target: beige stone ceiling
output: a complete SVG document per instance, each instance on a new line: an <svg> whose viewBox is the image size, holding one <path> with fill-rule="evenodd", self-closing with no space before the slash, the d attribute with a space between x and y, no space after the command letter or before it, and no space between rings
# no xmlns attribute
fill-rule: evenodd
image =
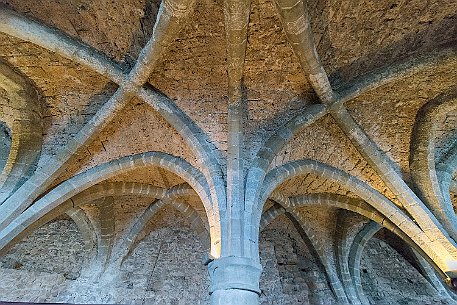
<svg viewBox="0 0 457 305"><path fill-rule="evenodd" d="M428 54L445 47L455 47L457 36L457 1L356 1L312 0L308 2L318 54L335 87L344 87L347 82L419 54ZM152 73L149 82L176 102L209 136L216 146L225 151L227 147L227 86L224 21L221 1L206 0L197 3L195 11L188 19L178 38L171 45ZM252 156L263 141L306 105L317 102L316 97L288 43L272 1L256 0L252 2L245 67L245 84L249 110L247 128L250 150L248 154ZM10 63L36 83L46 101L44 154L52 154L75 134L114 90L114 86L102 76L42 48L0 33L0 58ZM83 1L57 0L40 3L30 0L0 0L4 4L23 14L55 27L103 52L126 68L131 66L151 33L160 1L129 0L109 1ZM426 102L455 85L457 64L456 60L444 62L433 69L423 70L365 93L347 104L351 113L367 133L398 165L404 177L408 178L409 141L417 110ZM96 138L88 148L77 156L71 166L57 182L85 169L122 156L152 150L162 151L181 157L198 167L195 158L181 137L158 115L144 103L134 100ZM301 158L309 158L322 161L344 170L367 182L391 199L395 199L330 117L326 117L301 132L282 150L274 165ZM437 138L438 154L455 132L456 114L451 113L439 125ZM131 173L123 178L133 181L142 180L142 174Z"/></svg>

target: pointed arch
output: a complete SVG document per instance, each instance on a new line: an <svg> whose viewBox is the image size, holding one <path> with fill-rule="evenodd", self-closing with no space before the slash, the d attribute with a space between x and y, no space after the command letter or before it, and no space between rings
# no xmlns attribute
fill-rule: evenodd
<svg viewBox="0 0 457 305"><path fill-rule="evenodd" d="M133 250L139 241L138 237L150 221L161 209L167 205L171 206L180 212L184 217L188 219L191 226L196 232L199 235L205 235L205 239L209 230L208 224L202 221L195 209L184 201L178 199L184 196L195 195L194 190L184 183L168 189L161 198L156 200L150 204L136 220L126 235L121 240L114 256L113 259L114 264L120 265Z"/></svg>
<svg viewBox="0 0 457 305"><path fill-rule="evenodd" d="M0 119L8 127L11 132L11 143L9 151L1 155L7 158L1 162L0 187L0 205L34 173L40 154L43 139L42 130L42 106L39 95L33 84L24 76L20 74L8 65L0 61Z"/></svg>
<svg viewBox="0 0 457 305"><path fill-rule="evenodd" d="M364 295L360 274L360 267L361 257L366 244L366 243L383 227L376 222L372 221L367 224L358 232L354 238L352 246L349 252L349 259L348 263L351 276L357 294L363 304L369 304L368 298Z"/></svg>
<svg viewBox="0 0 457 305"><path fill-rule="evenodd" d="M454 273L457 268L457 261L449 251L443 247L439 240L430 240L428 236L401 210L380 193L358 179L340 170L319 162L312 160L298 160L283 165L274 169L267 174L258 203L257 209L252 212L252 222L258 227L260 220L260 216L264 202L276 187L285 181L294 177L312 173L339 184L357 195L385 218L384 223L390 222L395 226L416 244L443 272L454 278ZM252 238L256 238L259 233L254 231Z"/></svg>
<svg viewBox="0 0 457 305"><path fill-rule="evenodd" d="M281 204L275 203L273 206L263 213L261 222L262 224L261 230L263 230L268 224L281 215L285 215L295 226L299 231L300 235L312 254L318 262L319 267L326 277L329 283L331 289L337 299L344 304L347 303L347 299L341 283L334 269L328 259L328 256L322 243L315 235L313 230L307 223L299 211L295 209L285 209Z"/></svg>
<svg viewBox="0 0 457 305"><path fill-rule="evenodd" d="M203 175L183 159L160 152L147 152L121 158L99 165L73 177L59 185L34 204L3 230L0 234L0 249L4 247L9 243L19 234L29 226L42 217L48 215L52 215L52 211L57 208L77 194L90 187L105 180L125 172L147 166L155 166L163 168L179 176L188 183L196 192L202 201L205 208L208 221L210 225L212 252L215 245L219 244L220 237L219 220L213 209L208 185Z"/></svg>
<svg viewBox="0 0 457 305"><path fill-rule="evenodd" d="M422 106L417 113L411 137L409 165L410 163L411 176L414 182L418 195L425 202L432 212L443 225L451 237L455 240L457 239L457 218L453 209L449 194L449 187L452 171L447 167L452 167L452 150L449 156L450 160L445 160L439 164L435 164L435 139L437 126L437 122L448 113L457 110L457 88L440 95Z"/></svg>

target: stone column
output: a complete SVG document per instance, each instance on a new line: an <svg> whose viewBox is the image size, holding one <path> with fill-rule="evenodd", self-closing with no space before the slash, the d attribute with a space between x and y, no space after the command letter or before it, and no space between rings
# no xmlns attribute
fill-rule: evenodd
<svg viewBox="0 0 457 305"><path fill-rule="evenodd" d="M211 262L208 267L211 281L210 294L211 305L258 305L260 292L259 286L259 282L262 269L261 265L252 261L251 259L238 257L223 257Z"/></svg>

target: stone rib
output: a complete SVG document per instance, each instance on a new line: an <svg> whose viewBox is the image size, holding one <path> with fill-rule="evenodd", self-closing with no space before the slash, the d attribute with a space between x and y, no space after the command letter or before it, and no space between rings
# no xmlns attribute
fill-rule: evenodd
<svg viewBox="0 0 457 305"><path fill-rule="evenodd" d="M210 225L211 229L217 228L217 221L212 213L212 208L209 199L209 190L203 175L189 164L183 160L160 152L149 152L121 158L95 167L73 177L59 185L39 200L31 207L6 228L0 232L0 249L6 246L18 235L29 226L42 217L48 215L52 215L52 211L69 200L72 197L93 185L114 176L132 169L148 166L158 166L170 171L181 177L192 186L192 187L199 195L205 207Z"/></svg>
<svg viewBox="0 0 457 305"><path fill-rule="evenodd" d="M360 126L355 121L345 108L342 107L337 110L333 109L332 114L340 127L348 137L365 159L381 178L386 185L397 195L399 200L403 206L414 219L430 240L438 240L448 253L452 253L453 257L457 257L454 244L446 234L442 226L434 216L417 196L408 186L402 178L396 171L393 164L383 151L381 151L373 141L368 137Z"/></svg>
<svg viewBox="0 0 457 305"><path fill-rule="evenodd" d="M32 43L49 50L91 69L119 84L123 81L124 77L123 73L118 64L116 64L104 54L56 29L52 28L41 23L21 15L3 5L0 5L0 32L1 32Z"/></svg>
<svg viewBox="0 0 457 305"><path fill-rule="evenodd" d="M267 175L263 189L259 207L257 209L257 214L253 220L254 224L260 221L258 214L262 209L263 203L272 191L285 180L308 173L314 173L332 181L335 181L347 189L353 192L375 209L384 215L385 219L383 223L391 223L399 228L402 234L409 236L431 259L436 260L435 262L441 269L443 273L449 273L450 277L454 275L456 259L454 257L452 252L445 248L441 240L437 239L432 239L423 231L402 211L381 194L353 176L334 168L316 161L306 160L299 160L281 166L273 170Z"/></svg>
<svg viewBox="0 0 457 305"><path fill-rule="evenodd" d="M181 18L185 17L193 3L186 0L176 0L172 1L162 2L156 24L154 26L154 33L141 52L135 65L130 72L126 80L121 81L121 86L116 92L97 112L69 144L60 151L56 157L51 157L45 168L40 168L15 194L5 201L1 208L0 221L0 229L3 229L32 204L35 199L50 185L65 168L69 160L80 149L86 145L106 126L119 110L123 108L134 95L139 86L142 86L149 76L153 64L157 61L158 57L174 38L179 31L182 22ZM34 27L38 27L38 32L44 30L39 24L28 23L26 29L33 33ZM11 11L5 9L6 14L10 13L5 19L20 22ZM48 44L56 43L55 37ZM14 30L14 28L6 28L5 31ZM62 52L66 52L62 47L58 47ZM65 44L65 48L74 44ZM89 60L84 62L93 64ZM97 62L96 67L101 62Z"/></svg>
<svg viewBox="0 0 457 305"><path fill-rule="evenodd" d="M435 164L435 137L437 126L436 122L441 118L451 111L457 110L457 91L455 90L441 95L425 104L418 112L413 129L410 148L410 166L411 176L414 182L419 197L425 202L453 239L457 241L457 219L450 200L449 193L449 188L441 190L442 182L437 173L438 168ZM440 177L446 174L444 172Z"/></svg>
<svg viewBox="0 0 457 305"><path fill-rule="evenodd" d="M305 7L305 1L299 0L275 0L276 6L282 21L283 27L289 42L292 47L295 54L298 58L301 66L318 96L324 104L329 104L335 101L336 97L333 91L327 75L318 57L313 39L313 35L310 23L308 12Z"/></svg>
<svg viewBox="0 0 457 305"><path fill-rule="evenodd" d="M23 76L14 71L11 67L0 62L0 87L6 95L5 103L0 103L0 107L2 111L0 118L11 131L11 144L8 151L1 155L6 158L0 162L3 164L0 176L0 205L32 175L35 170L38 159L41 153L41 148L43 140L42 129L42 109L41 101L33 85Z"/></svg>

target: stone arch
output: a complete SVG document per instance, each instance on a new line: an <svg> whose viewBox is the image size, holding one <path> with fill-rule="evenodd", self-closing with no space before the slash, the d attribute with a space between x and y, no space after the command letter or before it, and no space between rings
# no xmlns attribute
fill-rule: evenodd
<svg viewBox="0 0 457 305"><path fill-rule="evenodd" d="M80 207L76 207L70 209L65 212L75 223L80 231L83 237L85 244L85 250L90 253L96 250L97 246L97 237L95 233L91 222L84 211Z"/></svg>
<svg viewBox="0 0 457 305"><path fill-rule="evenodd" d="M201 219L200 215L190 205L183 201L179 200L182 196L197 196L197 193L186 183L177 185L167 190L152 185L132 182L104 182L88 188L64 202L58 207L34 222L21 232L5 247L0 250L0 254L5 253L24 238L39 228L53 220L64 213L71 217L78 227L84 238L85 248L93 256L86 261L84 267L91 267L91 265L100 263L100 259L107 260L102 265L94 267L102 267L101 272L108 263L121 263L134 248L138 243L137 237L148 221L152 217L163 207L169 205L179 211L189 222L191 228L201 237L208 250L210 249L209 224ZM157 198L143 213L132 227L128 235L124 237L117 248L112 249L117 252L112 255L105 251L107 253L98 253L105 250L100 248L101 241L90 221L84 211L81 207L92 202L100 203L101 199L111 198L125 195L133 195L148 198ZM107 245L105 240L103 247L114 247L114 245Z"/></svg>
<svg viewBox="0 0 457 305"><path fill-rule="evenodd" d="M87 255L84 259L82 268L89 268L93 257L95 257L98 246L97 237L91 222L84 211L78 207L72 207L65 203L61 208L56 210L55 213L48 214L40 218L14 238L8 245L0 250L0 256L4 255L14 247L18 243L37 230L61 216L65 214L75 223L82 237L84 244L84 251Z"/></svg>
<svg viewBox="0 0 457 305"><path fill-rule="evenodd" d="M114 62L105 55L90 46L72 38L60 31L25 17L4 6L0 9L0 31L26 41L33 43L89 68L107 77L120 86L116 92L68 145L60 151L58 156L52 160L53 165L46 168L37 175L32 176L23 192L16 192L14 200L10 200L4 216L0 215L0 228L6 227L15 217L22 212L49 186L71 157L95 135L135 94L155 109L187 142L199 160L211 191L209 195L215 207L214 214L226 208L225 184L220 164L221 152L213 146L207 136L187 114L174 104L172 100L156 90L152 90L149 86L143 86L147 79L150 72L148 68L158 60L157 56L166 48L179 29L180 20L193 10L192 0L181 4L185 14L181 14L169 16L168 7L169 3L162 2L163 9L159 10L155 29L158 33L151 38L142 51L135 67L127 74ZM167 23L171 23L171 31L165 31Z"/></svg>
<svg viewBox="0 0 457 305"><path fill-rule="evenodd" d="M369 304L369 301L365 294L362 286L361 273L361 258L365 247L369 240L382 229L382 226L372 220L366 224L356 233L349 250L350 253L348 263L352 281L358 296L363 304ZM435 272L428 262L421 256L424 255L416 251L413 248L409 247L410 253L417 266L414 266L422 275L436 290L439 294L448 299L455 298L445 285Z"/></svg>
<svg viewBox="0 0 457 305"><path fill-rule="evenodd" d="M304 231L311 241L316 251L319 256L323 266L330 285L332 291L337 300L343 304L347 304L348 300L344 290L341 282L335 269L332 265L329 258L324 245L313 233L312 228L308 225L306 221L298 210L292 209L288 213L300 226Z"/></svg>
<svg viewBox="0 0 457 305"><path fill-rule="evenodd" d="M361 288L359 270L360 258L364 247L367 241L383 227L394 234L410 247L419 265L423 270L427 279L434 288L448 296L450 296L439 279L436 276L434 270L438 271L442 279L447 278L438 267L416 243L391 221L365 203L363 200L335 194L325 193L312 194L293 197L289 199L290 203L287 209L293 209L303 206L327 206L347 210L356 213L372 221L362 229L356 236L349 250L348 258L349 256L348 266L353 284L356 290L358 298L363 302L368 302ZM430 264L434 269L430 269Z"/></svg>
<svg viewBox="0 0 457 305"><path fill-rule="evenodd" d="M124 283L115 282L107 286L107 289L121 285L130 285L134 288L139 287L139 296L154 297L157 304L164 301L162 296L169 298L183 300L196 304L209 297L207 290L209 282L207 267L202 264L202 258L207 250L200 235L188 225L189 219L172 205L165 204L159 213L155 214L139 239L135 242L121 264L112 261L109 268L101 278L111 282L113 276L126 279ZM129 275L127 279L124 275ZM194 301L196 297L200 298Z"/></svg>
<svg viewBox="0 0 457 305"><path fill-rule="evenodd" d="M343 84L337 88L337 90L340 96L338 100L334 105L337 106L353 100L369 91L374 90L389 83L415 74L422 70L430 70L444 63L454 61L457 57L457 53L454 47L444 47L424 55L412 56L393 65L388 66L359 77L355 80L351 80L351 84Z"/></svg>
<svg viewBox="0 0 457 305"><path fill-rule="evenodd" d="M356 305L361 304L361 302L357 295L355 287L353 283L348 263L350 246L352 242L354 235L357 231L359 225L365 221L365 217L353 217L359 215L350 211L342 209L339 209L337 213L335 227L335 234L333 238L335 262L336 266L336 270L341 280L344 289L350 303Z"/></svg>
<svg viewBox="0 0 457 305"><path fill-rule="evenodd" d="M184 196L196 196L195 191L186 183L177 185L167 190L148 184L129 182L104 182L88 188L64 202L56 209L37 220L25 229L12 240L7 246L0 250L1 254L32 232L46 223L61 215L61 213L65 213L73 219L77 224L81 224L81 231L86 238L86 242L89 249L96 248L97 242L97 238L93 231L90 221L80 207L90 203L109 196L111 197L127 195L132 195L150 198L159 198L144 211L145 216L166 204L175 205L179 211L187 212L187 206L193 210L188 204L177 202L174 200ZM193 219L198 232L203 226L209 233L209 224L202 221L199 217L199 221Z"/></svg>
<svg viewBox="0 0 457 305"><path fill-rule="evenodd" d="M426 259L440 274L442 278L446 278L446 276L439 267L417 243L411 238L399 227L391 220L384 216L383 214L369 206L365 201L341 195L326 193L318 193L307 195L294 197L290 198L291 208L295 208L303 206L317 205L322 206L328 206L347 210L363 216L382 227L384 227L401 238L408 245Z"/></svg>
<svg viewBox="0 0 457 305"><path fill-rule="evenodd" d="M148 208L148 213L143 213L137 220L133 226L134 230L129 231L127 236L124 239L124 243L118 251L118 257L114 259L121 263L126 259L126 258L135 248L141 240L139 236L145 228L147 224L163 207L170 206L181 213L184 218L188 221L191 229L206 242L208 235L208 229L203 222L202 222L195 209L184 201L175 200L167 201L158 200L149 206L155 206L154 210Z"/></svg>
<svg viewBox="0 0 457 305"><path fill-rule="evenodd" d="M310 228L297 211L293 210L287 210L283 208L280 204L275 203L274 205L264 212L262 216L261 227L261 232L272 222L278 217L284 214L296 227L299 226L302 232L299 232L302 238L308 246L313 254L319 262L322 271L326 273L325 260L321 251L322 248L318 239L317 240L312 232L312 228Z"/></svg>
<svg viewBox="0 0 457 305"><path fill-rule="evenodd" d="M304 110L303 114L297 116L290 121L282 128L268 139L256 155L252 165L247 174L246 201L252 204L255 202L255 198L260 190L256 187L258 183L263 181L272 161L282 148L283 146L287 144L300 129L310 125L322 117L328 112L324 105L311 105Z"/></svg>
<svg viewBox="0 0 457 305"><path fill-rule="evenodd" d="M125 157L102 164L88 170L64 182L52 190L22 214L18 217L17 221L9 225L2 233L0 237L0 247L3 248L25 229L34 222L60 206L72 197L86 189L98 183L127 171L146 166L157 166L168 170L176 174L188 182L197 193L202 201L206 211L212 237L212 252L219 241L219 221L214 214L209 192L208 186L204 177L200 172L182 159L160 152L148 152Z"/></svg>
<svg viewBox="0 0 457 305"><path fill-rule="evenodd" d="M441 279L446 277L433 261L403 232L394 224L379 212L374 209L362 200L341 195L329 193L318 193L291 197L284 201L285 196L275 192L275 198L282 198L281 205L277 204L272 206L262 215L261 226L263 228L275 218L280 215L285 214L289 214L297 220L301 226L309 236L313 236L312 231L308 226L304 220L301 220L298 208L308 206L316 206L331 207L345 210L353 212L365 217L372 221L365 225L362 229L356 236L348 250L348 267L353 286L357 295L353 296L354 300L359 300L364 304L369 304L368 300L364 294L361 284L360 275L360 260L364 247L371 237L379 231L383 226L404 241L411 249L417 257L418 264L426 268L430 263L437 271L441 272ZM344 302L344 292L340 284L338 277L326 260L326 255L323 251L323 247L319 240L311 240L325 269L325 271L332 284L333 290L340 294L339 299ZM435 274L432 270L423 270L432 277L427 279L430 283L439 293L444 293L448 298L449 296L447 291L441 283L438 278L432 276ZM350 292L346 287L346 293Z"/></svg>
<svg viewBox="0 0 457 305"><path fill-rule="evenodd" d="M449 210L448 214L451 214L451 219L456 216L453 208L453 204L450 192L457 193L457 179L455 175L457 171L457 143L454 144L446 153L441 160L439 160L436 166L439 184L444 200L444 204Z"/></svg>
<svg viewBox="0 0 457 305"><path fill-rule="evenodd" d="M261 148L257 154L253 162L253 166L249 169L247 176L247 185L254 186L246 188L246 200L248 204L255 205L256 198L260 190L254 187L260 182L264 180L267 170L275 156L281 149L301 128L308 126L318 120L326 114L333 108L337 108L347 102L355 99L365 93L389 83L416 73L423 69L432 69L444 62L454 60L457 56L457 52L451 48L445 48L435 52L431 53L425 56L412 57L393 66L389 66L358 78L348 85L338 87L335 91L338 92L338 97L331 107L324 105L313 105L307 108L300 114L291 119L286 125L270 137Z"/></svg>
<svg viewBox="0 0 457 305"><path fill-rule="evenodd" d="M9 133L9 147L1 147L1 158L0 165L1 170L0 179L0 204L2 203L32 175L35 170L38 159L40 155L43 138L42 133L42 106L40 98L34 85L24 76L20 74L8 65L0 61L0 119L2 122L2 130ZM5 138L2 134L2 139Z"/></svg>
<svg viewBox="0 0 457 305"><path fill-rule="evenodd" d="M262 214L260 225L260 231L261 231L266 228L269 224L279 216L285 214L286 212L285 208L283 208L279 203L278 205L277 203L273 205L267 210Z"/></svg>
<svg viewBox="0 0 457 305"><path fill-rule="evenodd" d="M50 212L36 220L24 229L18 234L4 247L0 249L0 254L5 252L26 236L38 228L62 214L65 213L74 219L75 223L80 224L86 228L81 231L92 240L87 242L91 248L97 248L98 239L87 216L83 215L84 211L80 207L84 205L108 196L112 196L133 195L154 198L160 198L164 196L166 190L152 185L132 182L104 182L92 186L79 193L67 200L63 202L56 208Z"/></svg>
<svg viewBox="0 0 457 305"><path fill-rule="evenodd" d="M437 126L436 122L450 112L457 110L457 89L454 89L438 96L421 107L417 113L411 137L410 160L409 160L412 178L419 195L443 225L454 240L457 239L457 219L453 209L449 193L449 184L452 177L452 169L446 170L446 167L452 167L452 164L457 161L452 162L452 149L449 155L450 161L445 160L439 164L435 164L435 137Z"/></svg>
<svg viewBox="0 0 457 305"><path fill-rule="evenodd" d="M349 258L348 263L351 276L356 292L360 300L365 304L370 304L363 290L360 275L360 262L363 250L367 242L378 232L381 227L378 223L372 221L366 225L358 232L354 238L352 247L350 249L349 254Z"/></svg>
<svg viewBox="0 0 457 305"><path fill-rule="evenodd" d="M260 216L264 202L268 198L275 188L288 179L308 173L314 173L324 178L338 183L358 196L377 211L383 215L387 223L387 219L408 237L434 261L437 266L442 270L442 274L450 272L454 269L453 265L455 261L454 257L445 249L439 240L431 241L427 235L401 210L381 194L372 188L356 178L340 170L319 162L311 160L300 160L288 163L274 169L266 176L264 185L262 189L259 204L253 212L251 221L256 225L260 223ZM253 231L253 237L257 238L258 232Z"/></svg>
<svg viewBox="0 0 457 305"><path fill-rule="evenodd" d="M170 188L161 199L158 199L149 205L137 219L128 232L122 239L113 258L113 264L120 265L133 250L140 241L139 236L153 217L164 207L168 205L174 208L182 214L189 222L191 228L195 231L197 235L202 237L205 243L209 244L210 240L208 235L209 229L208 224L203 222L194 208L179 198L184 196L195 195L194 191L188 186L183 184Z"/></svg>
<svg viewBox="0 0 457 305"><path fill-rule="evenodd" d="M120 243L119 247L115 249L117 253L113 253L112 261L118 260L120 255L122 262L126 255L131 252L136 243L138 242L136 238L140 233L151 217L153 217L163 206L170 205L180 212L188 219L191 226L198 234L203 236L208 245L208 249L210 248L209 231L209 224L201 219L197 212L190 205L178 199L185 196L198 196L194 189L186 183L176 185L167 190L152 185L132 182L105 182L93 186L76 195L67 201L77 207L109 197L128 195L132 195L157 199L149 205L137 219L136 223L131 227L129 232Z"/></svg>

